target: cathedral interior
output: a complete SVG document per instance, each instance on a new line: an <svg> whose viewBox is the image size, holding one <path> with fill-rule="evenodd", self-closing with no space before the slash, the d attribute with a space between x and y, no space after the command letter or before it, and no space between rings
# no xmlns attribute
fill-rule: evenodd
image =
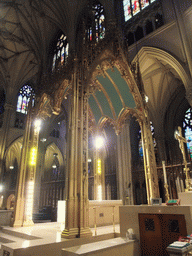
<svg viewBox="0 0 192 256"><path fill-rule="evenodd" d="M179 193L190 187L190 182L192 150L192 5L191 0L72 0L1 0L0 5L0 189L0 209L13 209L15 225L22 226L23 222L30 221L30 213L20 214L17 209L27 209L26 201L33 203L33 217L46 207L52 207L52 220L56 221L57 204L59 200L67 200L69 210L67 216L69 227L70 217L79 207L87 208L87 200L122 200L123 205L141 205L150 204L151 198L161 198L165 203L169 194L169 199L177 199ZM163 170L163 164L166 169L166 179ZM87 217L82 214L82 223ZM31 187L33 197L29 192ZM168 185L166 191L164 183ZM178 136L179 126L181 131Z"/></svg>

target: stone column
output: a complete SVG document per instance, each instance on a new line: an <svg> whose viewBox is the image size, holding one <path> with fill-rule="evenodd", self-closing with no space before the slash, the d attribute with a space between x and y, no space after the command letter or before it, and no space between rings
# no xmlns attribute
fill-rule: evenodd
<svg viewBox="0 0 192 256"><path fill-rule="evenodd" d="M87 88L80 84L78 75L77 70L77 60L75 60L75 70L73 76L73 87L70 116L69 124L68 151L67 168L67 172L68 172L66 181L67 185L66 216L65 228L63 231L61 236L64 238L68 238L83 237L90 236L91 232L89 228L89 212L88 189L88 101Z"/></svg>
<svg viewBox="0 0 192 256"><path fill-rule="evenodd" d="M11 116L12 113L14 108L12 104L5 103L5 108L3 120L3 125L1 130L0 153L0 172L2 176L3 167L3 163L5 151L7 140L9 132Z"/></svg>
<svg viewBox="0 0 192 256"><path fill-rule="evenodd" d="M117 165L117 185L118 199L124 200L123 199L123 185L122 187L123 181L123 175L122 168L121 151L121 144L120 133L118 133L117 136L117 158L118 156Z"/></svg>
<svg viewBox="0 0 192 256"><path fill-rule="evenodd" d="M172 0L172 4L175 12L177 25L178 27L180 37L182 46L183 47L185 62L187 62L190 74L190 77L192 81L192 56L190 44L190 39L188 36L188 34L185 26L185 22L183 17L183 13L181 11L180 5L180 1L174 0ZM191 82L186 89L186 97L188 101L192 108L192 89Z"/></svg>
<svg viewBox="0 0 192 256"><path fill-rule="evenodd" d="M142 139L143 149L144 166L145 170L145 174L146 184L147 194L148 204L151 204L151 198L159 198L159 191L158 180L156 163L155 158L153 142L151 131L150 124L147 118L145 118L145 120L140 124L141 130Z"/></svg>
<svg viewBox="0 0 192 256"><path fill-rule="evenodd" d="M187 62L188 64L189 69L192 79L192 55L190 46L190 42L188 36L188 34L186 30L184 21L183 14L181 11L180 5L180 1L176 0L172 0L173 9L174 9L176 17L176 21L178 26L179 34L181 38L181 42L184 50L184 54Z"/></svg>
<svg viewBox="0 0 192 256"><path fill-rule="evenodd" d="M166 161L166 153L165 142L165 138L164 134L156 133L155 131L155 138L157 145L159 157L160 163L161 165L162 161Z"/></svg>
<svg viewBox="0 0 192 256"><path fill-rule="evenodd" d="M39 149L38 152L37 166L37 170L35 179L34 200L33 213L37 213L39 210L40 206L40 202L41 194L40 196L41 190L41 177L44 170L44 166L45 156L46 149L44 143L45 142L40 142L38 148Z"/></svg>
<svg viewBox="0 0 192 256"><path fill-rule="evenodd" d="M23 226L29 226L34 224L32 218L33 209L34 191L35 180L36 172L37 159L38 147L39 138L40 124L40 120L36 119L32 124L31 130L32 130L31 134L30 149L29 147L28 159L27 168L28 166L26 181L26 186L25 191L26 189L25 196L25 204L24 219Z"/></svg>
<svg viewBox="0 0 192 256"><path fill-rule="evenodd" d="M118 185L120 197L120 199L122 199L124 204L133 204L133 197L132 180L132 176L131 155L130 134L130 120L126 120L126 122L120 134L118 135L117 140L118 160L118 168L119 166L118 175L118 181L119 179Z"/></svg>
<svg viewBox="0 0 192 256"><path fill-rule="evenodd" d="M19 227L23 225L24 219L24 207L26 178L27 167L28 155L29 144L31 127L31 123L32 119L31 115L31 111L28 110L28 114L27 117L25 130L23 139L23 143L21 155L20 166L17 181L16 195L14 217L14 221L13 226L15 227Z"/></svg>

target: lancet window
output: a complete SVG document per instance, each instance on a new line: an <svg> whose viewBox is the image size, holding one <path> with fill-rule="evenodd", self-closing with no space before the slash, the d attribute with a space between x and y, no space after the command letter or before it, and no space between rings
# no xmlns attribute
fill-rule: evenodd
<svg viewBox="0 0 192 256"><path fill-rule="evenodd" d="M123 4L124 10L125 21L126 21L130 19L135 15L152 3L156 1L157 0L123 0Z"/></svg>
<svg viewBox="0 0 192 256"><path fill-rule="evenodd" d="M186 111L183 123L183 127L185 135L185 137L187 141L187 148L191 158L192 158L192 109L190 108Z"/></svg>
<svg viewBox="0 0 192 256"><path fill-rule="evenodd" d="M66 65L68 57L69 49L69 43L68 45L67 37L63 34L62 33L58 40L54 51L53 59L52 70L53 70L60 65Z"/></svg>
<svg viewBox="0 0 192 256"><path fill-rule="evenodd" d="M32 97L32 107L34 104L35 95L34 91L31 86L27 85L25 85L20 89L17 102L17 112L19 112L23 114L27 114L28 106L30 98Z"/></svg>
<svg viewBox="0 0 192 256"><path fill-rule="evenodd" d="M85 18L88 19L84 22L86 22L85 34L85 41L90 41L97 42L105 37L105 20L104 9L102 5L98 2L94 1L88 13L88 16Z"/></svg>

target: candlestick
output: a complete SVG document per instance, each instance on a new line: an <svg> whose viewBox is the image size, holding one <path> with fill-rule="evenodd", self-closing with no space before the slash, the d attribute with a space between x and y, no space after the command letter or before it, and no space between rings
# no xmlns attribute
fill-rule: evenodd
<svg viewBox="0 0 192 256"><path fill-rule="evenodd" d="M167 177L165 165L165 161L162 161L163 170L164 178L164 183L167 184Z"/></svg>
<svg viewBox="0 0 192 256"><path fill-rule="evenodd" d="M165 203L167 200L168 202L170 198L169 195L168 184L164 184L165 192Z"/></svg>

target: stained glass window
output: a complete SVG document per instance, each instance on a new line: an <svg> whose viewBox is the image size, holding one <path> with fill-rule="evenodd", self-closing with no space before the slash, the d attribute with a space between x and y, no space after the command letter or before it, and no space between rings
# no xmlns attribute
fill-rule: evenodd
<svg viewBox="0 0 192 256"><path fill-rule="evenodd" d="M191 159L192 157L192 109L190 108L186 111L184 120L183 124L184 134L185 132L185 137L187 141L187 148L190 154Z"/></svg>
<svg viewBox="0 0 192 256"><path fill-rule="evenodd" d="M150 4L156 1L157 0L123 0L124 13L125 21L127 21L139 12Z"/></svg>
<svg viewBox="0 0 192 256"><path fill-rule="evenodd" d="M34 91L31 87L32 86L26 85L25 85L20 89L17 102L17 112L24 113L22 114L27 114L27 111L30 98L32 97L32 105L34 105L34 100L35 96Z"/></svg>
<svg viewBox="0 0 192 256"><path fill-rule="evenodd" d="M90 42L91 41L97 42L105 37L105 20L104 9L102 5L98 2L94 1L93 5L91 6L90 7L91 11L86 13L88 13L88 14L86 18L86 30L87 38Z"/></svg>
<svg viewBox="0 0 192 256"><path fill-rule="evenodd" d="M141 159L143 159L143 148L141 136L141 129L139 132L138 138L140 139L139 142L139 154ZM156 145L157 147L156 141L154 137L154 128L152 124L152 122L150 122L150 125L152 136L154 148L155 151L156 149Z"/></svg>
<svg viewBox="0 0 192 256"><path fill-rule="evenodd" d="M125 0L123 1L124 7L124 11L125 21L129 20L132 16L131 9L130 0Z"/></svg>
<svg viewBox="0 0 192 256"><path fill-rule="evenodd" d="M132 1L132 7L133 15L137 14L140 10L140 7L139 0L136 0Z"/></svg>
<svg viewBox="0 0 192 256"><path fill-rule="evenodd" d="M59 65L65 65L67 62L69 46L67 39L67 38L63 33L59 38L57 42L56 47L54 51L53 62L52 66L52 70L53 70Z"/></svg>
<svg viewBox="0 0 192 256"><path fill-rule="evenodd" d="M147 6L149 5L149 0L141 0L141 9L143 9ZM151 2L153 2L152 0Z"/></svg>

